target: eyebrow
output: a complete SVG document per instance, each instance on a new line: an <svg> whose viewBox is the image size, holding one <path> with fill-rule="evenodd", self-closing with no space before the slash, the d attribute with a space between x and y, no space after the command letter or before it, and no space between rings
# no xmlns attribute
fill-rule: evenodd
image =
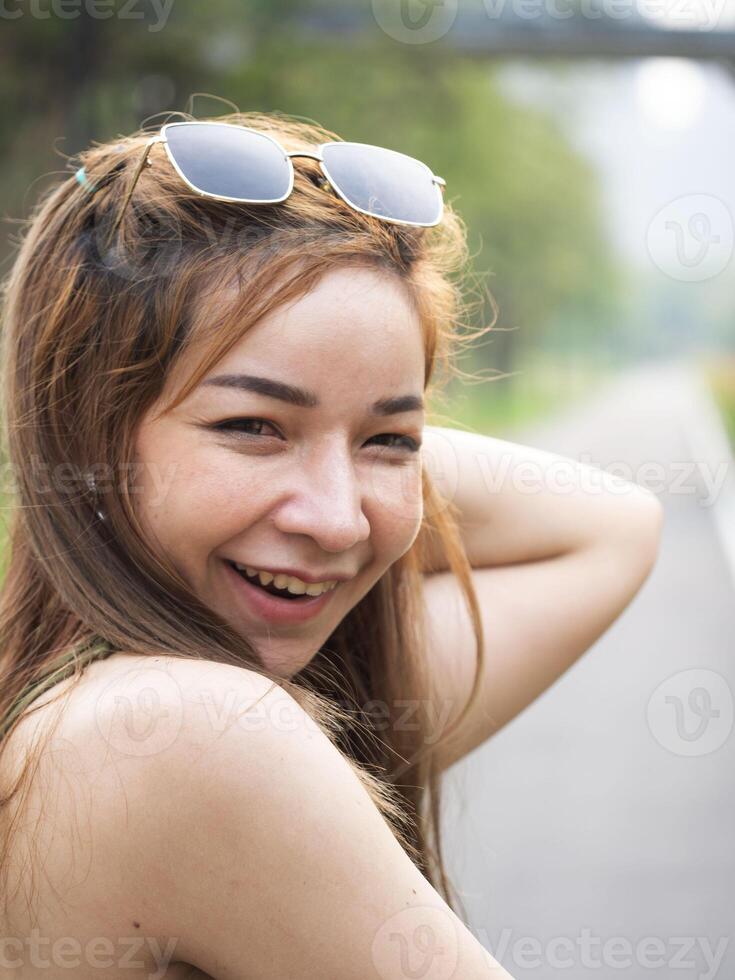
<svg viewBox="0 0 735 980"><path fill-rule="evenodd" d="M201 385L228 388L251 392L280 400L292 405L305 408L318 407L320 403L316 393L277 380L246 374L225 374L205 379ZM413 411L424 411L425 407L422 396L411 394L379 399L370 406L368 412L373 415L384 416Z"/></svg>

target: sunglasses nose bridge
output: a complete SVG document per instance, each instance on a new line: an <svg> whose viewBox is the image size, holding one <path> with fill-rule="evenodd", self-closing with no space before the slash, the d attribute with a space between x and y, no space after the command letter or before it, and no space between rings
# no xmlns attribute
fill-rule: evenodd
<svg viewBox="0 0 735 980"><path fill-rule="evenodd" d="M324 161L321 148L314 151L310 150L294 151L286 154L289 159L296 158L306 158L314 160L319 163L322 170L322 175L317 184L324 190L330 189L334 193L332 186L323 171Z"/></svg>
<svg viewBox="0 0 735 980"><path fill-rule="evenodd" d="M287 155L289 158L302 157L313 159L320 163L323 163L323 157L320 151L309 151L306 150L302 151L298 151L288 152Z"/></svg>

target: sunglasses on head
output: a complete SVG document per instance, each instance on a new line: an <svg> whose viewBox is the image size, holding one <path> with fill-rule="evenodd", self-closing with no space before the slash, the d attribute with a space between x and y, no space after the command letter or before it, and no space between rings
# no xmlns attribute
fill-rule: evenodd
<svg viewBox="0 0 735 980"><path fill-rule="evenodd" d="M364 214L395 224L423 227L435 226L442 220L444 179L433 174L426 164L402 153L375 145L337 141L326 142L308 150L288 152L271 135L236 124L203 121L165 124L157 135L149 139L110 234L110 241L116 232L138 179L153 145L162 143L172 165L183 181L198 195L224 201L254 204L275 204L283 201L291 194L294 184L293 158L304 157L318 161L326 183L351 207Z"/></svg>

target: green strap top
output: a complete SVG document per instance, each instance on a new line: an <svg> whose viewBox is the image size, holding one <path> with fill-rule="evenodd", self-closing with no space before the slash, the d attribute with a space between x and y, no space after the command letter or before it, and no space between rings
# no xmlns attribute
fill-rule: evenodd
<svg viewBox="0 0 735 980"><path fill-rule="evenodd" d="M99 639L85 647L90 641L82 641L81 650L79 643L63 652L43 675L27 685L21 692L9 711L0 722L0 740L4 737L16 719L33 701L56 684L74 674L77 664L85 666L95 660L104 659L116 651L105 641Z"/></svg>

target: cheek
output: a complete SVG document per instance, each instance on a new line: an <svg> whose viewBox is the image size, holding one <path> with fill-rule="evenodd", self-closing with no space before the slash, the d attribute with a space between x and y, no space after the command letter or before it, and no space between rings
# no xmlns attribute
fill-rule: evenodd
<svg viewBox="0 0 735 980"><path fill-rule="evenodd" d="M411 546L420 529L423 513L421 466L418 460L402 465L377 464L371 468L367 497L370 508L368 515L374 537L398 558Z"/></svg>
<svg viewBox="0 0 735 980"><path fill-rule="evenodd" d="M251 494L243 494L243 461L228 458L220 451L208 451L179 443L174 439L149 440L139 443L138 465L143 473L134 505L142 523L171 554L185 555L197 553L242 528L249 511L256 512L258 504Z"/></svg>
<svg viewBox="0 0 735 980"><path fill-rule="evenodd" d="M141 487L134 504L143 525L180 567L194 568L199 558L261 521L289 482L288 478L273 472L264 460L253 461L249 467L245 459L183 438L171 427L140 437L136 445L142 478L137 481ZM360 474L365 512L370 525L372 548L388 564L396 560L409 549L420 529L423 507L420 458L413 458L404 463L373 460Z"/></svg>

